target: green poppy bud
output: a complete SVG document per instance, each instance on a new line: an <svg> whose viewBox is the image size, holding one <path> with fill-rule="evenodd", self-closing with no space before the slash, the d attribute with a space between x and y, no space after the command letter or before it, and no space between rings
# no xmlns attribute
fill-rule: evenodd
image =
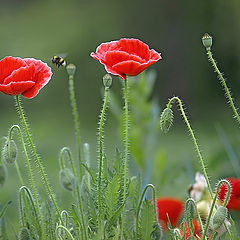
<svg viewBox="0 0 240 240"><path fill-rule="evenodd" d="M76 70L76 66L73 64L68 64L66 68L69 76L74 76Z"/></svg>
<svg viewBox="0 0 240 240"><path fill-rule="evenodd" d="M32 238L28 229L26 228L22 228L20 231L19 236L19 240L32 240Z"/></svg>
<svg viewBox="0 0 240 240"><path fill-rule="evenodd" d="M17 155L17 146L14 140L10 139L12 140L7 140L4 146L2 151L3 157L4 160L6 164L12 164L16 161Z"/></svg>
<svg viewBox="0 0 240 240"><path fill-rule="evenodd" d="M187 240L196 240L195 236L191 235L192 236L189 236Z"/></svg>
<svg viewBox="0 0 240 240"><path fill-rule="evenodd" d="M1 187L5 184L7 177L8 173L7 175L7 170L5 166L2 164L0 164L0 187Z"/></svg>
<svg viewBox="0 0 240 240"><path fill-rule="evenodd" d="M169 108L165 108L162 113L160 117L160 127L163 132L166 133L168 132L173 122L173 111Z"/></svg>
<svg viewBox="0 0 240 240"><path fill-rule="evenodd" d="M107 74L103 76L103 84L106 89L106 87L110 88L112 84L112 78L110 74Z"/></svg>
<svg viewBox="0 0 240 240"><path fill-rule="evenodd" d="M59 175L60 182L63 187L64 188L69 191L72 191L73 190L73 186L75 182L75 178L72 172L69 168L64 168L66 169L61 169Z"/></svg>
<svg viewBox="0 0 240 240"><path fill-rule="evenodd" d="M210 50L212 45L212 37L207 33L205 33L202 38L202 42L203 44L206 49L206 50Z"/></svg>
<svg viewBox="0 0 240 240"><path fill-rule="evenodd" d="M212 220L212 224L211 229L214 231L218 230L224 222L227 216L228 211L226 207L222 206L219 206L217 209L217 210L214 215Z"/></svg>

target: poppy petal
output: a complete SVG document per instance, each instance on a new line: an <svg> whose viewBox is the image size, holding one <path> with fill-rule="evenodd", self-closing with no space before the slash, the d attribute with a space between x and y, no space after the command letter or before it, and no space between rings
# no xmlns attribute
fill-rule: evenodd
<svg viewBox="0 0 240 240"><path fill-rule="evenodd" d="M9 84L5 85L0 84L0 92L3 92L4 94L11 95L18 95L25 91L33 86L34 86L35 83L32 81L22 81L24 82L18 81L20 82L10 82Z"/></svg>

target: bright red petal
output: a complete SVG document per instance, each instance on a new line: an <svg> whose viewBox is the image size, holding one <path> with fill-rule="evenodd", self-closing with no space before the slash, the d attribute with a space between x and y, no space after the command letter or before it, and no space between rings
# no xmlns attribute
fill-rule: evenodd
<svg viewBox="0 0 240 240"><path fill-rule="evenodd" d="M34 86L35 83L31 81L26 81L22 82L18 81L20 82L12 82L6 85L4 85L0 84L0 92L1 92L8 95L18 95L25 91L33 86Z"/></svg>
<svg viewBox="0 0 240 240"><path fill-rule="evenodd" d="M0 84L2 84L5 78L9 76L13 71L26 66L26 63L20 58L16 58L9 56L10 57L6 57L0 61Z"/></svg>
<svg viewBox="0 0 240 240"><path fill-rule="evenodd" d="M32 58L26 58L24 60L27 65L31 65L33 64L35 68L35 75L33 79L33 80L35 83L35 85L34 86L23 93L21 94L25 97L28 98L32 98L36 96L41 88L47 84L51 78L52 72L51 73L51 68L45 63L44 63L40 60L36 60Z"/></svg>
<svg viewBox="0 0 240 240"><path fill-rule="evenodd" d="M164 230L168 229L167 226L168 221L167 214L168 214L171 224L174 227L177 223L182 214L183 210L183 203L181 200L173 198L158 198L156 201L157 212L158 220L163 228Z"/></svg>

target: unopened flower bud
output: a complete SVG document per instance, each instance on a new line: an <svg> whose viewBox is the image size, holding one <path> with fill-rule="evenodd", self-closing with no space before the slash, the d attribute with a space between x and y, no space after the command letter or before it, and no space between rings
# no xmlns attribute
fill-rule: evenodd
<svg viewBox="0 0 240 240"><path fill-rule="evenodd" d="M208 201L204 200L200 201L197 204L197 209L201 217L205 220L206 220L209 214L210 208L210 203Z"/></svg>
<svg viewBox="0 0 240 240"><path fill-rule="evenodd" d="M7 170L5 166L2 164L0 164L0 187L1 187L5 184L7 177L8 173L7 175Z"/></svg>
<svg viewBox="0 0 240 240"><path fill-rule="evenodd" d="M4 146L2 151L3 157L4 160L6 164L12 164L16 161L17 155L17 146L14 140L10 139L12 140L7 140Z"/></svg>
<svg viewBox="0 0 240 240"><path fill-rule="evenodd" d="M68 64L66 68L69 76L74 76L76 70L76 66L73 64Z"/></svg>
<svg viewBox="0 0 240 240"><path fill-rule="evenodd" d="M169 108L168 107L164 109L160 117L160 127L163 132L166 133L168 132L173 122L173 111Z"/></svg>
<svg viewBox="0 0 240 240"><path fill-rule="evenodd" d="M28 229L26 228L22 228L20 231L19 236L19 240L31 240L32 238Z"/></svg>
<svg viewBox="0 0 240 240"><path fill-rule="evenodd" d="M196 240L195 236L194 235L190 235L192 236L189 236L187 240Z"/></svg>
<svg viewBox="0 0 240 240"><path fill-rule="evenodd" d="M73 190L73 186L75 181L75 178L72 172L69 168L63 168L65 169L61 169L59 175L60 182L63 187L64 188L69 191L72 191Z"/></svg>
<svg viewBox="0 0 240 240"><path fill-rule="evenodd" d="M106 87L110 88L112 84L112 78L110 74L107 74L103 76L103 84L106 89Z"/></svg>
<svg viewBox="0 0 240 240"><path fill-rule="evenodd" d="M212 224L211 229L214 231L219 229L224 222L227 216L228 211L226 207L223 206L219 206L217 209L216 213L214 215L212 220Z"/></svg>
<svg viewBox="0 0 240 240"><path fill-rule="evenodd" d="M206 49L206 50L210 50L212 45L212 37L207 33L205 33L202 38L202 42L203 44Z"/></svg>

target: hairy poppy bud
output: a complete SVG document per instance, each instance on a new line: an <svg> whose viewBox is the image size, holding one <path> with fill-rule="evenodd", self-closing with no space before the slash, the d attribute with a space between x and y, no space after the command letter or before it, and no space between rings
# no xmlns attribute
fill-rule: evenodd
<svg viewBox="0 0 240 240"><path fill-rule="evenodd" d="M219 206L217 209L216 213L214 215L212 220L212 224L211 229L214 231L219 229L224 222L227 216L228 211L226 207L223 206Z"/></svg>
<svg viewBox="0 0 240 240"><path fill-rule="evenodd" d="M162 113L160 117L160 127L163 132L166 133L168 132L173 122L173 111L169 108L165 108Z"/></svg>
<svg viewBox="0 0 240 240"><path fill-rule="evenodd" d="M212 37L207 33L205 33L202 38L202 42L203 44L206 49L206 50L210 50L212 45Z"/></svg>
<svg viewBox="0 0 240 240"><path fill-rule="evenodd" d="M106 87L110 88L112 84L112 78L110 74L107 74L103 76L103 84L106 89Z"/></svg>
<svg viewBox="0 0 240 240"><path fill-rule="evenodd" d="M17 148L16 144L14 140L7 140L4 146L2 151L3 155L3 158L6 164L10 164L14 163L17 157Z"/></svg>
<svg viewBox="0 0 240 240"><path fill-rule="evenodd" d="M76 66L73 64L68 64L66 68L69 76L74 76L76 70Z"/></svg>
<svg viewBox="0 0 240 240"><path fill-rule="evenodd" d="M28 229L26 228L22 228L20 231L19 236L19 240L31 240L32 238Z"/></svg>
<svg viewBox="0 0 240 240"><path fill-rule="evenodd" d="M73 186L75 181L75 178L72 172L69 168L64 168L66 169L61 169L59 174L60 182L63 187L64 188L69 191L72 191L73 190Z"/></svg>
<svg viewBox="0 0 240 240"><path fill-rule="evenodd" d="M5 184L7 177L7 171L6 167L2 164L0 164L0 187L1 187Z"/></svg>

